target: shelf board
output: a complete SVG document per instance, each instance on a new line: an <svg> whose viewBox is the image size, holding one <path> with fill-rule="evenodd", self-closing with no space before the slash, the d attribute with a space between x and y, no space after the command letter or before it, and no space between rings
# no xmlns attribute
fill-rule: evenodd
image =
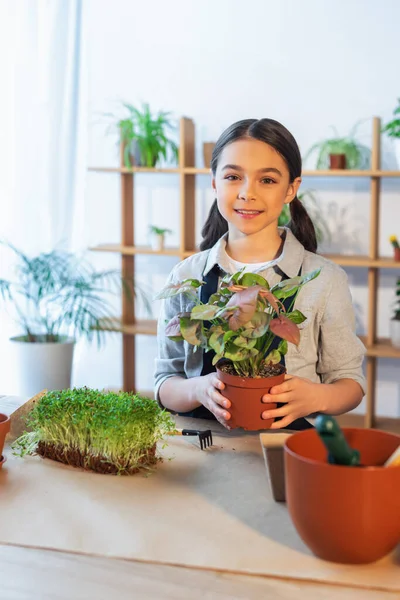
<svg viewBox="0 0 400 600"><path fill-rule="evenodd" d="M102 330L120 332L129 335L157 335L157 320L138 320L135 324L127 325L122 325L120 318L115 317L110 321L112 322L100 327ZM386 338L378 339L374 345L370 346L366 345L366 338L360 335L360 338L366 346L367 351L367 356L385 358L400 358L400 348L395 348L391 343L390 339Z"/></svg>
<svg viewBox="0 0 400 600"><path fill-rule="evenodd" d="M134 167L130 168L126 167L89 167L88 170L90 171L101 172L120 173L124 174L141 173L152 173L154 174L159 173L176 174L181 172L181 169L179 167L169 168L160 168L138 167Z"/></svg>
<svg viewBox="0 0 400 600"><path fill-rule="evenodd" d="M180 250L177 248L165 248L164 250L160 251L153 250L151 247L139 246L127 246L116 244L102 244L97 246L89 248L89 250L99 252L106 252L119 253L123 255L131 255L142 254L164 256L180 256Z"/></svg>
<svg viewBox="0 0 400 600"><path fill-rule="evenodd" d="M364 255L347 255L327 254L323 254L324 257L342 266L346 266L383 268L387 268L391 269L400 268L400 262L395 260L390 257L382 257L374 259Z"/></svg>
<svg viewBox="0 0 400 600"><path fill-rule="evenodd" d="M376 341L372 346L367 346L365 336L359 336L365 345L367 350L367 356L371 357L382 358L387 358L400 359L400 349L393 346L389 338L381 338Z"/></svg>
<svg viewBox="0 0 400 600"><path fill-rule="evenodd" d="M147 319L138 320L133 324L129 324L123 325L120 318L114 317L107 322L99 327L102 331L109 331L118 332L129 335L148 335L153 336L157 335L157 320L145 320Z"/></svg>
<svg viewBox="0 0 400 600"><path fill-rule="evenodd" d="M211 168L184 167L162 168L136 167L129 168L125 167L88 167L88 171L118 173L151 173L155 174L160 173L168 173L173 174L181 173L195 175L211 175ZM340 169L336 170L326 169L322 170L303 170L302 176L307 177L372 177L376 178L391 177L400 177L400 170L360 170Z"/></svg>
<svg viewBox="0 0 400 600"><path fill-rule="evenodd" d="M338 422L341 427L350 427L365 428L365 414L351 412L342 415L338 415L336 418ZM394 433L396 434L400 434L400 419L391 417L380 416L376 416L375 419L374 427L381 430Z"/></svg>

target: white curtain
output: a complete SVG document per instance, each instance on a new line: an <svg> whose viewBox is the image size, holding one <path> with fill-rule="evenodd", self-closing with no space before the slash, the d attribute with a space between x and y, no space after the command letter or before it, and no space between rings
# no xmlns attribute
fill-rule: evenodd
<svg viewBox="0 0 400 600"><path fill-rule="evenodd" d="M87 121L86 56L82 32L83 14L82 0L0 0L0 70L2 83L0 97L0 239L7 240L29 253L36 253L58 247L80 250L81 229L83 225L87 136L86 125ZM0 393L13 393L14 384L9 355L8 337L15 333L15 325L10 322L4 311L0 310ZM12 267L8 254L0 248L0 277L12 277Z"/></svg>

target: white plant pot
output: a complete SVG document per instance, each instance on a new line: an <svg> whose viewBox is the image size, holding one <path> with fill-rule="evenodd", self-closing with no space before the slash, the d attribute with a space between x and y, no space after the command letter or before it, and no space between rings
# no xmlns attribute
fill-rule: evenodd
<svg viewBox="0 0 400 600"><path fill-rule="evenodd" d="M390 322L390 334L392 345L398 348L400 348L400 320L396 319L392 319Z"/></svg>
<svg viewBox="0 0 400 600"><path fill-rule="evenodd" d="M162 251L164 248L164 235L162 234L158 235L153 233L152 238L152 249L155 251Z"/></svg>
<svg viewBox="0 0 400 600"><path fill-rule="evenodd" d="M67 389L71 387L71 380L73 356L75 341L71 339L67 339L63 342L33 343L22 341L20 337L15 337L10 340L16 350L17 360L17 368L19 388L19 395L31 397L44 389L50 390Z"/></svg>
<svg viewBox="0 0 400 600"><path fill-rule="evenodd" d="M397 169L400 170L400 138L395 138L394 141L394 145L395 153L397 164Z"/></svg>

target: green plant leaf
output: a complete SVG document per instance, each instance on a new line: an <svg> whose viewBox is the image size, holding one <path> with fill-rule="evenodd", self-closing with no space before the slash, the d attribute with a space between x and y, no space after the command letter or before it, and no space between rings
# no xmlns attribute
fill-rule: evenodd
<svg viewBox="0 0 400 600"><path fill-rule="evenodd" d="M242 335L237 337L233 340L233 341L235 345L236 346L247 349L254 348L257 342L257 338L247 338Z"/></svg>
<svg viewBox="0 0 400 600"><path fill-rule="evenodd" d="M250 321L244 324L243 330L241 333L244 337L249 338L258 338L263 336L268 330L271 319L271 315L264 312L256 312L253 317Z"/></svg>
<svg viewBox="0 0 400 600"><path fill-rule="evenodd" d="M194 307L191 312L191 318L201 320L211 320L215 318L216 314L220 311L219 307L215 305L202 304Z"/></svg>
<svg viewBox="0 0 400 600"><path fill-rule="evenodd" d="M288 344L287 340L283 339L282 339L279 344L277 349L280 354L282 355L286 355L288 350Z"/></svg>
<svg viewBox="0 0 400 600"><path fill-rule="evenodd" d="M277 350L272 350L267 356L264 361L267 364L279 364L281 359L281 355L279 351Z"/></svg>
<svg viewBox="0 0 400 600"><path fill-rule="evenodd" d="M243 275L239 278L238 283L246 287L257 285L264 287L268 290L270 289L269 285L266 279L258 274L252 273L243 273Z"/></svg>
<svg viewBox="0 0 400 600"><path fill-rule="evenodd" d="M292 321L294 323L298 325L299 324L303 323L306 319L305 315L298 310L286 314L286 317Z"/></svg>
<svg viewBox="0 0 400 600"><path fill-rule="evenodd" d="M196 346L204 345L206 341L202 331L202 321L194 321L187 317L181 317L180 322L181 334L186 341L190 344Z"/></svg>

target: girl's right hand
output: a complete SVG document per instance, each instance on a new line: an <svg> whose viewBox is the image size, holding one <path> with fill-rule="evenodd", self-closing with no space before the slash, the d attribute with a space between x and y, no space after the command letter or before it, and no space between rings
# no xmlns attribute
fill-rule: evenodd
<svg viewBox="0 0 400 600"><path fill-rule="evenodd" d="M225 384L221 381L219 379L215 372L192 379L194 386L193 392L195 400L199 402L209 410L225 428L230 429L229 423L228 422L232 415L225 409L229 409L231 405L230 401L221 394L218 390L222 390L225 388Z"/></svg>

